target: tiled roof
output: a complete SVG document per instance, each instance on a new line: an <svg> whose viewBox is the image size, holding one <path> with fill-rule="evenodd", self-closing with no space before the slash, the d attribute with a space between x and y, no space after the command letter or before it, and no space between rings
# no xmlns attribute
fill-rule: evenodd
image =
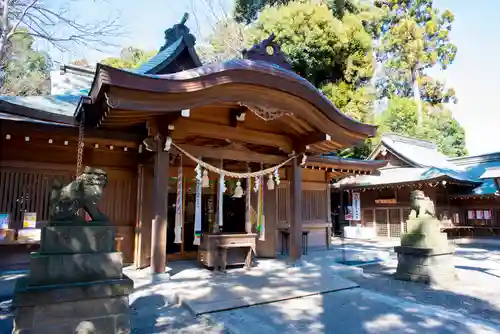
<svg viewBox="0 0 500 334"><path fill-rule="evenodd" d="M375 186L389 184L414 183L424 181L429 181L445 179L450 179L465 183L480 184L481 180L471 177L466 173L459 171L434 167L392 167L390 168L384 168L380 169L380 175L376 176L370 175L360 175L352 177L348 177L343 179L336 184L337 186L364 187Z"/></svg>
<svg viewBox="0 0 500 334"><path fill-rule="evenodd" d="M381 168L379 176L368 175L345 178L336 184L339 186L356 187L397 184L404 183L413 183L441 178L448 178L465 183L478 184L468 195L490 195L496 193L496 188L493 179L482 180L481 176L487 168L500 167L500 153L495 153L468 157L450 158L439 152L436 145L430 141L426 141L395 134L383 134L381 142L368 158L370 160L375 159L384 147L396 157L414 167L399 167Z"/></svg>
<svg viewBox="0 0 500 334"><path fill-rule="evenodd" d="M488 168L500 167L500 160L492 161L484 163L480 163L476 165L470 166L467 168L466 172L470 175L475 177L480 178ZM481 185L473 190L472 193L475 195L490 195L495 194L496 190L497 190L493 179L485 179Z"/></svg>
<svg viewBox="0 0 500 334"><path fill-rule="evenodd" d="M13 106L30 108L45 112L69 116L73 116L73 115L82 95L51 95L49 96L0 96L0 100L7 102Z"/></svg>
<svg viewBox="0 0 500 334"><path fill-rule="evenodd" d="M452 168L457 168L454 164L449 161L449 157L439 152L436 145L432 142L408 137L397 134L390 133L382 135L381 142L379 145L370 156L369 159L373 159L383 145L384 147L397 157L415 167L429 167Z"/></svg>
<svg viewBox="0 0 500 334"><path fill-rule="evenodd" d="M155 74L160 71L164 68L175 58L182 52L185 46L184 37L180 37L173 43L161 51L153 57L136 69L132 71L139 74Z"/></svg>
<svg viewBox="0 0 500 334"><path fill-rule="evenodd" d="M50 75L51 83L51 95L87 95L90 87L95 76L87 73L76 73L72 71L51 71Z"/></svg>

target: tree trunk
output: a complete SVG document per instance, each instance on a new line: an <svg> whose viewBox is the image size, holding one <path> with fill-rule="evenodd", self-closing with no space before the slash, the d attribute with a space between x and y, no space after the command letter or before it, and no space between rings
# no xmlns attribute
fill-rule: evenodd
<svg viewBox="0 0 500 334"><path fill-rule="evenodd" d="M3 87L5 75L5 70L4 72L5 64L5 57L7 45L7 38L9 31L8 32L9 25L8 20L9 4L9 0L0 0L2 8L2 18L1 16L2 24L0 34L0 87Z"/></svg>
<svg viewBox="0 0 500 334"><path fill-rule="evenodd" d="M417 105L417 125L421 125L422 121L422 108L421 99L418 81L418 73L416 69L414 67L411 72L411 76L413 89L413 93L416 105Z"/></svg>
<svg viewBox="0 0 500 334"><path fill-rule="evenodd" d="M336 0L336 5L338 14L340 19L342 19L344 15L345 4L345 0Z"/></svg>

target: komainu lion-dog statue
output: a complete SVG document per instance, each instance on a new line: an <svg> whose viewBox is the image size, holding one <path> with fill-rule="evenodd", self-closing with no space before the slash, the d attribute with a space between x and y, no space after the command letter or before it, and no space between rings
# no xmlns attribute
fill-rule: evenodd
<svg viewBox="0 0 500 334"><path fill-rule="evenodd" d="M410 201L410 207L411 209L410 218L416 218L421 217L427 215L435 218L435 209L433 201L429 197L425 196L424 192L420 190L415 190L411 192Z"/></svg>
<svg viewBox="0 0 500 334"><path fill-rule="evenodd" d="M53 185L50 197L50 224L67 223L79 223L85 221L78 214L79 210L83 209L87 212L91 219L91 223L107 223L109 218L99 210L98 205L108 181L107 174L103 170L89 167L85 167L84 172L73 181L64 187L57 179Z"/></svg>

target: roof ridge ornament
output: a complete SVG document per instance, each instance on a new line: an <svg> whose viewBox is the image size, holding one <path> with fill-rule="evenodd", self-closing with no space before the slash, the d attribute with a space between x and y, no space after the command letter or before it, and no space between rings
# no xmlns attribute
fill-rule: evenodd
<svg viewBox="0 0 500 334"><path fill-rule="evenodd" d="M292 70L292 66L287 60L285 54L281 50L280 46L275 42L275 34L271 33L269 37L263 40L259 43L254 45L250 48L242 51L242 55L244 59L254 60L259 61L263 61L275 64L283 68L288 70Z"/></svg>
<svg viewBox="0 0 500 334"><path fill-rule="evenodd" d="M160 52L167 48L175 42L180 38L183 37L186 44L194 46L197 39L190 33L190 29L185 25L189 17L189 13L184 13L183 17L179 23L174 25L170 28L166 29L164 33L165 37L165 44L160 48Z"/></svg>

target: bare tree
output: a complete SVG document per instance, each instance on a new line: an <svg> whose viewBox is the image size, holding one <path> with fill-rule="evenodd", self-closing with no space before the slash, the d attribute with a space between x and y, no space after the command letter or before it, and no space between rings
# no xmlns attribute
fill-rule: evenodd
<svg viewBox="0 0 500 334"><path fill-rule="evenodd" d="M71 7L77 4L79 0L69 0L55 4L50 0L0 0L0 69L2 77L8 51L9 41L16 35L22 34L31 36L36 39L44 40L60 50L66 50L72 44L84 45L96 49L105 44L109 45L109 41L104 41L108 37L116 37L122 33L122 27L119 23L118 16L104 20L91 23L81 22L72 15Z"/></svg>
<svg viewBox="0 0 500 334"><path fill-rule="evenodd" d="M240 57L246 43L246 30L245 26L236 22L228 12L230 8L225 8L223 0L202 0L203 4L207 9L203 15L201 11L195 11L195 5L193 0L190 0L190 10L193 14L197 35L202 39L201 44L198 48L198 51L203 60L208 63L226 60L234 58ZM207 25L208 31L201 31L201 21Z"/></svg>

